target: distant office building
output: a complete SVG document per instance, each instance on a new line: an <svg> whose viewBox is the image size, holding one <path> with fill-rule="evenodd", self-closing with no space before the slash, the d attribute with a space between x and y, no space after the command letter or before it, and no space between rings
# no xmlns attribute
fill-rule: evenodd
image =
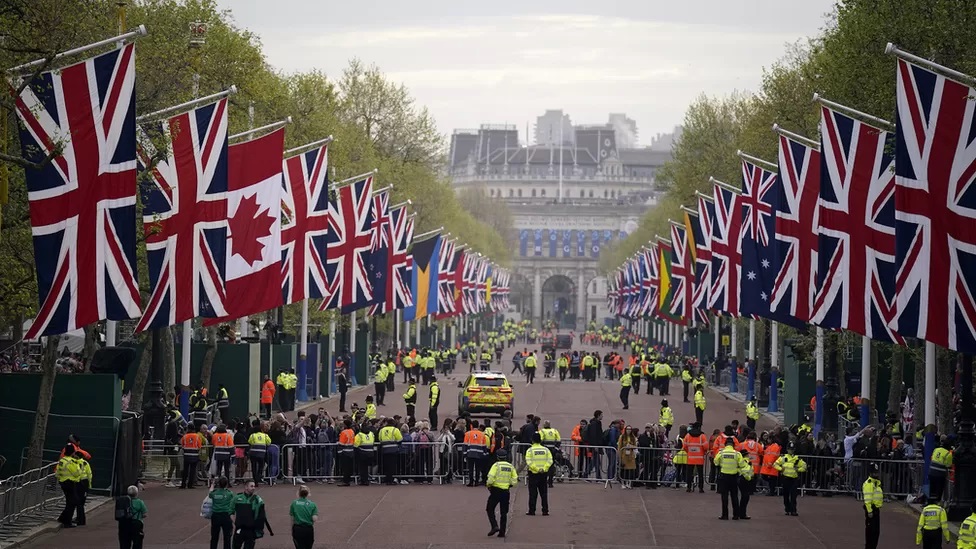
<svg viewBox="0 0 976 549"><path fill-rule="evenodd" d="M621 148L637 148L639 143L638 132L636 121L628 117L623 113L610 113L608 123L615 131L617 145Z"/></svg>
<svg viewBox="0 0 976 549"><path fill-rule="evenodd" d="M574 129L569 115L565 113L561 110L548 110L541 116L537 117L535 129L535 144L545 146L556 145L560 144L560 137L562 144L571 145L575 142Z"/></svg>

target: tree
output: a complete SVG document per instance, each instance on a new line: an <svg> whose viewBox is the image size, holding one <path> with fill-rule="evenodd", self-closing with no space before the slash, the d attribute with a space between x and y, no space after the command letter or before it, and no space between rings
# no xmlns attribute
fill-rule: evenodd
<svg viewBox="0 0 976 549"><path fill-rule="evenodd" d="M58 345L60 337L56 335L47 337L41 361L41 379L38 393L39 395L32 433L28 449L26 469L29 470L41 467L43 460L43 454L46 437L46 431L57 373L56 361L58 357Z"/></svg>

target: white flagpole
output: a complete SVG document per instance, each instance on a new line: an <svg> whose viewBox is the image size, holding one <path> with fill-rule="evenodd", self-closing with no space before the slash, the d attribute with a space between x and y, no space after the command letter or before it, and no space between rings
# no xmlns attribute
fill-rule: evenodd
<svg viewBox="0 0 976 549"><path fill-rule="evenodd" d="M756 354L755 351L756 327L756 319L750 319L749 330L749 348L748 357L750 362L754 362Z"/></svg>
<svg viewBox="0 0 976 549"><path fill-rule="evenodd" d="M141 25L132 31L120 35L56 54L50 61L53 61L64 57L82 53L111 44L141 37L147 35L147 31L145 25ZM7 69L6 73L17 73L43 64L49 60L46 57Z"/></svg>
<svg viewBox="0 0 976 549"><path fill-rule="evenodd" d="M735 357L737 346L738 333L737 332L737 326L735 322L735 319L731 319L730 322L731 346L729 354L729 357ZM737 360L741 360L742 357L737 357Z"/></svg>
<svg viewBox="0 0 976 549"><path fill-rule="evenodd" d="M936 420L936 348L934 343L929 342L925 342L925 386L924 425L936 425Z"/></svg>
<svg viewBox="0 0 976 549"><path fill-rule="evenodd" d="M406 320L404 324L404 330L403 334L404 334L405 347L411 347L410 321Z"/></svg>
<svg viewBox="0 0 976 549"><path fill-rule="evenodd" d="M238 322L238 330L241 338L250 337L250 331L249 316L246 315L240 318ZM254 124L255 110L253 101L250 101L248 107L248 128L253 130Z"/></svg>
<svg viewBox="0 0 976 549"><path fill-rule="evenodd" d="M871 385L870 381L871 367L871 339L866 336L862 336L861 345L861 395L862 403L866 402L870 403L862 405L861 421L862 427L866 426L863 411L864 407L870 408L874 403L870 401L870 389ZM870 423L870 417L866 417L868 423Z"/></svg>
<svg viewBox="0 0 976 549"><path fill-rule="evenodd" d="M716 314L715 316L714 329L714 349L713 360L717 360L719 355L720 343L720 322L721 316Z"/></svg>
<svg viewBox="0 0 976 549"><path fill-rule="evenodd" d="M394 312L394 321L397 328L396 331L398 336L397 343L397 347L401 349L405 347L404 340L404 333L401 329L401 310L397 308Z"/></svg>
<svg viewBox="0 0 976 549"><path fill-rule="evenodd" d="M355 366L356 348L356 312L355 310L350 313L349 350L350 354L353 358L352 362ZM360 384L367 385L370 373L367 367L366 372L366 378L362 380L357 380Z"/></svg>
<svg viewBox="0 0 976 549"><path fill-rule="evenodd" d="M299 361L305 363L302 369L307 379L307 361L308 339L308 316L309 312L308 303L308 298L302 300L300 338L300 344ZM305 395L296 395L299 400L308 400L307 389L307 381L303 380L300 386L306 388ZM319 375L318 365L316 365L316 375L315 379L319 380Z"/></svg>

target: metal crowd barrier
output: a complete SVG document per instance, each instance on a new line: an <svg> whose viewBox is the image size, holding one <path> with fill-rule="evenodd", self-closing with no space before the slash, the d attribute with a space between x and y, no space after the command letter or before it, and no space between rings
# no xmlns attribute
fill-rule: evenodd
<svg viewBox="0 0 976 549"><path fill-rule="evenodd" d="M0 481L0 524L10 524L22 516L45 510L50 506L59 507L63 499L62 492L57 482L55 469L57 464L52 463Z"/></svg>
<svg viewBox="0 0 976 549"><path fill-rule="evenodd" d="M395 459L385 459L379 442L374 445L372 464L368 469L371 482L382 482L391 475L395 483L404 484L411 482L432 482L444 483L451 477L452 471L450 464L450 449L446 443L434 441L426 442L405 441L397 443ZM289 444L282 446L282 477L286 482L297 483L310 480L338 481L343 478L338 452L340 446L336 443L313 443L304 445ZM360 469L361 452L356 452L351 476L358 477ZM393 463L393 470L389 471L385 467L389 463Z"/></svg>
<svg viewBox="0 0 976 549"><path fill-rule="evenodd" d="M178 445L167 444L159 440L146 440L143 447L141 479L163 482L180 483L183 465L183 451ZM249 445L235 445L229 464L230 473L229 478L232 482L255 479L247 452ZM281 476L282 466L281 449L276 445L270 445L266 454L263 478L276 479ZM216 476L217 462L213 457L213 445L207 445L200 451L200 462L197 468L198 479L203 480L209 477Z"/></svg>

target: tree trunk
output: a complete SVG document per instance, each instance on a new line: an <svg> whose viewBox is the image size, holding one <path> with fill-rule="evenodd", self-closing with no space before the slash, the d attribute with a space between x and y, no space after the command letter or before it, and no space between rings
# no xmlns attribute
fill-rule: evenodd
<svg viewBox="0 0 976 549"><path fill-rule="evenodd" d="M85 365L86 371L90 371L91 360L95 351L99 348L99 339L98 324L92 324L84 327L84 345L82 351L82 360Z"/></svg>
<svg viewBox="0 0 976 549"><path fill-rule="evenodd" d="M141 412L143 407L143 400L149 375L151 368L151 357L153 350L153 338L150 330L143 335L145 343L133 381L130 393L130 401L129 410L137 412Z"/></svg>
<svg viewBox="0 0 976 549"><path fill-rule="evenodd" d="M176 384L175 350L173 340L173 332L171 327L162 328L162 349L163 371L163 388L164 396L174 392L174 388Z"/></svg>
<svg viewBox="0 0 976 549"><path fill-rule="evenodd" d="M887 411L898 414L900 411L902 388L904 381L904 348L900 345L890 344L892 348L891 367L891 377L888 398Z"/></svg>
<svg viewBox="0 0 976 549"><path fill-rule="evenodd" d="M926 404L925 371L924 352L916 359L916 363L914 385L914 391L915 401L913 427L915 432L925 427L924 419L924 412Z"/></svg>
<svg viewBox="0 0 976 549"><path fill-rule="evenodd" d="M35 469L41 467L43 459L43 453L46 437L49 414L57 372L56 363L58 356L59 335L48 336L41 360L41 367L42 375L38 393L38 400L33 429L28 450L27 461L27 470Z"/></svg>
<svg viewBox="0 0 976 549"><path fill-rule="evenodd" d="M950 433L952 425L952 398L953 372L956 366L950 362L950 353L945 349L938 346L936 356L937 419L938 432L941 434L946 434Z"/></svg>
<svg viewBox="0 0 976 549"><path fill-rule="evenodd" d="M211 380L212 370L217 348L217 328L213 326L205 328L208 346L204 356L201 368L201 380L202 386L209 389Z"/></svg>
<svg viewBox="0 0 976 549"><path fill-rule="evenodd" d="M870 383L869 387L870 391L870 402L872 409L879 410L878 403L878 382L880 367L878 353L878 345L874 340L870 340L869 346L870 360Z"/></svg>

